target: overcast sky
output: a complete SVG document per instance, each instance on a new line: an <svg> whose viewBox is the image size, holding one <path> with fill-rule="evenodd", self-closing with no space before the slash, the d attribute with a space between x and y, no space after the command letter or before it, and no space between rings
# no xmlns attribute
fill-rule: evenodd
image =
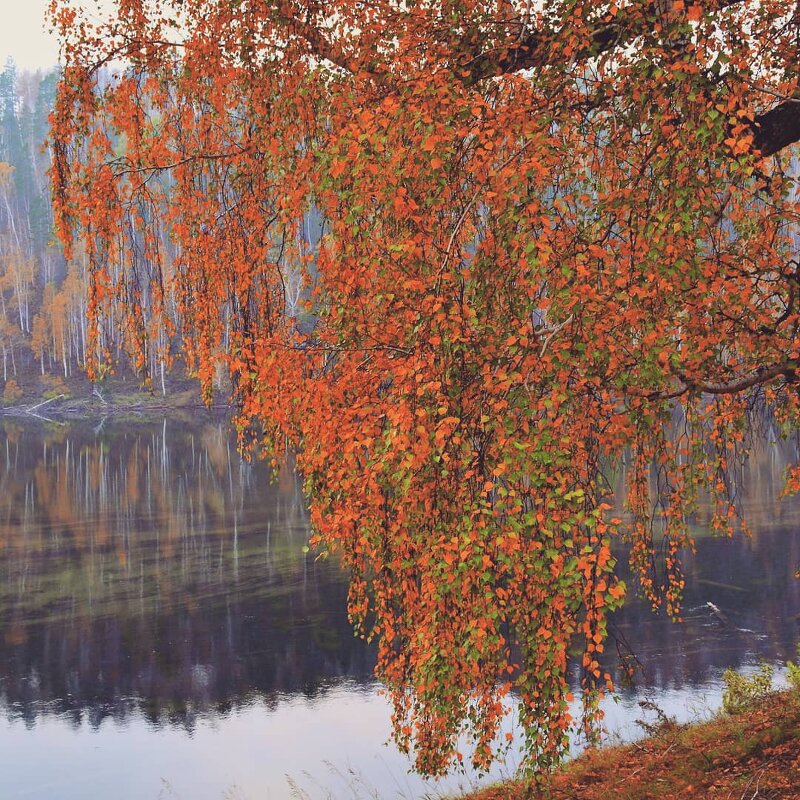
<svg viewBox="0 0 800 800"><path fill-rule="evenodd" d="M13 58L19 68L23 70L48 69L57 65L58 59L58 47L55 39L45 32L44 15L48 0L0 0L0 70L9 56Z"/></svg>

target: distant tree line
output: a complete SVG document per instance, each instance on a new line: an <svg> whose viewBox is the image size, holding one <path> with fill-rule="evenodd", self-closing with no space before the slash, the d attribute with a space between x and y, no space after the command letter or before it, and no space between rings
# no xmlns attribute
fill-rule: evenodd
<svg viewBox="0 0 800 800"><path fill-rule="evenodd" d="M114 371L134 372L149 387L156 377L159 391L167 393L167 374L173 363L172 353L178 352L186 323L169 287L162 297L154 298L150 292L132 289L126 297L113 300L94 346L88 334L89 300L88 265L85 251L79 246L68 260L55 236L51 196L52 151L46 143L59 73L20 72L10 58L0 73L0 355L2 359L0 393L5 404L19 399L25 391L48 392L66 391L66 385L84 372L93 345L96 360L104 365L95 376L95 382L103 384L114 362ZM108 265L114 285L130 270L148 270L154 247L169 263L175 256L167 225L159 221L161 209L156 205L150 208L130 208L127 213L150 215L159 234L145 243L131 225L131 252L140 254L136 263ZM135 334L124 322L133 307L150 334L146 341L132 341ZM224 332L214 348L221 360L227 346L228 332ZM299 301L299 280L286 288L296 306ZM158 180L169 182L169 172Z"/></svg>

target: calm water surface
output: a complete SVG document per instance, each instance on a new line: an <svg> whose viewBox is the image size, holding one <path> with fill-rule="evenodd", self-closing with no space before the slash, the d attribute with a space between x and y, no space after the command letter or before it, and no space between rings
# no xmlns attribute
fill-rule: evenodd
<svg viewBox="0 0 800 800"><path fill-rule="evenodd" d="M255 800L293 797L420 797L470 786L475 778L465 774L434 785L408 774L410 763L389 744L389 711L372 676L374 650L354 638L345 613L346 583L336 564L302 553L307 537L307 515L298 480L288 469L273 483L265 465L240 461L226 423L209 419L186 421L78 423L2 422L0 435L0 798L143 798ZM800 583L792 576L800 563L800 504L776 502L781 472L793 453L768 447L744 475L748 493L743 499L755 532L751 539L717 540L705 536L702 514L697 522L698 554L687 561L687 621L676 627L632 599L614 621L614 634L633 649L644 665L635 687L606 706L609 736L631 737L641 732L634 720L646 717L637 703L647 697L681 720L710 713L719 705L721 672L727 667L752 668L762 657L781 665L794 654L800 608ZM708 601L722 609L727 625L709 612ZM514 753L496 775L514 771Z"/></svg>

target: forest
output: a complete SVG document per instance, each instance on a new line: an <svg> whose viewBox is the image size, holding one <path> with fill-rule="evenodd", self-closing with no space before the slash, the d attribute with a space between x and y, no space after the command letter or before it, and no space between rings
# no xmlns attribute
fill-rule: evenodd
<svg viewBox="0 0 800 800"><path fill-rule="evenodd" d="M89 266L85 252L78 250L67 260L55 234L51 186L52 148L47 142L59 77L57 72L20 72L10 58L0 74L0 99L2 119L0 134L0 270L0 345L2 349L2 397L4 405L12 405L26 398L52 398L72 392L105 396L101 380L91 383L85 379L87 363ZM127 355L125 333L114 321L123 315L112 315L104 333L109 356L114 355L114 372L129 377L132 390L152 388L152 377L157 378L157 390L165 395L171 385L186 374L170 360L168 369L158 340L147 347L147 369L136 368ZM171 340L174 353L180 352L180 333L174 333ZM170 323L174 331L179 328L176 311Z"/></svg>
<svg viewBox="0 0 800 800"><path fill-rule="evenodd" d="M0 191L3 197L0 212L0 262L2 269L1 311L4 395L5 402L16 400L22 375L31 376L32 364L37 363L41 375L67 375L79 369L84 357L81 341L85 341L85 278L76 265L67 266L54 241L49 178L50 159L44 144L49 130L48 118L54 102L57 74L20 74L10 59L0 75L0 99L2 119L0 138Z"/></svg>

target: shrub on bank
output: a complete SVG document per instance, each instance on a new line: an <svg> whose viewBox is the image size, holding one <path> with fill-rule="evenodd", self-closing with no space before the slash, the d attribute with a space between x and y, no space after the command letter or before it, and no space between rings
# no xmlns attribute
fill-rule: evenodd
<svg viewBox="0 0 800 800"><path fill-rule="evenodd" d="M24 393L21 387L20 387L15 379L11 378L6 381L2 395L2 399L5 404L11 404L21 399Z"/></svg>

